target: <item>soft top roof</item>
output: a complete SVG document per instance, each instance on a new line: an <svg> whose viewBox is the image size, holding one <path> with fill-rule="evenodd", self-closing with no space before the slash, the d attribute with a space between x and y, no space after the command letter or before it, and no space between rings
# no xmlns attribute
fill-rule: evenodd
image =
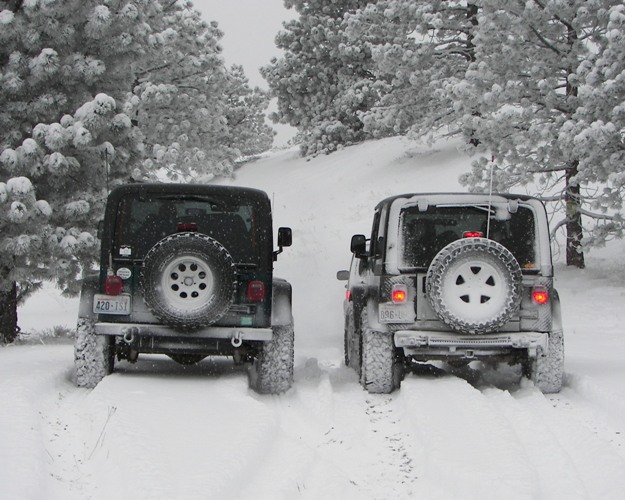
<svg viewBox="0 0 625 500"><path fill-rule="evenodd" d="M452 192L431 192L429 193L406 193L389 197L379 202L376 209L386 205L390 205L397 199L425 199L432 204L449 203L486 203L490 200L492 201L519 200L523 201L536 200L536 198L528 195L509 193L494 193L490 194L486 192L480 193Z"/></svg>
<svg viewBox="0 0 625 500"><path fill-rule="evenodd" d="M130 195L137 194L138 196L157 195L168 195L213 196L240 197L248 199L268 201L268 195L263 191L258 189L235 186L228 186L197 184L167 183L135 183L122 185L113 189L109 195L109 199L116 198L120 198L125 195Z"/></svg>

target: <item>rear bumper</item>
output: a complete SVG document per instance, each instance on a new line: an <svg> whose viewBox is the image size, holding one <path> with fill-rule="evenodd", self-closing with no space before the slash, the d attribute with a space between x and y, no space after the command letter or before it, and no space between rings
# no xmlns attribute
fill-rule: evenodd
<svg viewBox="0 0 625 500"><path fill-rule="evenodd" d="M273 333L271 328L226 327L210 327L184 332L164 325L129 323L115 323L97 322L95 325L95 332L99 335L106 335L123 336L127 338L146 337L165 337L170 338L174 337L184 339L237 339L237 341L271 341Z"/></svg>
<svg viewBox="0 0 625 500"><path fill-rule="evenodd" d="M448 356L471 357L481 355L486 356L510 350L522 349L527 350L531 357L536 354L536 350L541 347L545 352L548 348L548 334L544 332L503 332L490 334L466 335L450 332L399 330L394 333L395 347L403 348L406 355L435 354L443 357Z"/></svg>

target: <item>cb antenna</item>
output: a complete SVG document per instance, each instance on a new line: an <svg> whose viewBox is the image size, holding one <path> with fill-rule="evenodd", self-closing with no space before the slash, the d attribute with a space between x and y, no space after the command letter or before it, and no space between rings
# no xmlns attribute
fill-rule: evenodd
<svg viewBox="0 0 625 500"><path fill-rule="evenodd" d="M487 219L486 238L489 238L490 234L490 218L492 206L492 200L493 182L494 160L494 155L491 159L490 169L489 178L490 176L489 183L488 204Z"/></svg>

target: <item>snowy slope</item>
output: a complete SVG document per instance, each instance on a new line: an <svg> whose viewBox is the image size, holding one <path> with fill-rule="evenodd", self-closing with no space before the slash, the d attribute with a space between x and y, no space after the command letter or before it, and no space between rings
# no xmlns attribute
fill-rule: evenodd
<svg viewBox="0 0 625 500"><path fill-rule="evenodd" d="M385 139L310 160L299 158L295 150L278 152L242 168L233 181L220 181L264 189L274 198L274 224L293 227L294 244L281 255L275 272L293 283L296 336L295 386L283 396L259 396L248 389L246 372L224 359L206 360L194 367L182 367L164 357L142 357L136 365L124 363L93 390L77 389L72 383L72 346L66 343L16 345L0 349L0 390L5 399L0 407L0 498L15 499L295 499L412 499L621 499L625 490L625 263L623 241L590 254L586 271L571 270L557 263L558 287L562 298L566 340L566 383L560 395L544 396L525 380L520 385L512 372L465 372L461 378L432 370L407 376L399 392L386 396L369 395L359 387L354 373L342 365L342 312L343 284L335 279L336 270L349 266L349 237L370 231L372 207L383 197L401 192L457 190L457 177L469 163L450 142L430 149L398 139ZM61 299L48 288L19 310L22 329L38 331L75 323L76 302Z"/></svg>

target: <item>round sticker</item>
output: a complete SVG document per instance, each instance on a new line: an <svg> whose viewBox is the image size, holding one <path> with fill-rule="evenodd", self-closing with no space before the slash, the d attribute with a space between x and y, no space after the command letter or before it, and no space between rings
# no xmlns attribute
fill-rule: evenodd
<svg viewBox="0 0 625 500"><path fill-rule="evenodd" d="M116 274L121 278L124 280L125 280L131 277L132 273L130 269L124 267L118 269Z"/></svg>

